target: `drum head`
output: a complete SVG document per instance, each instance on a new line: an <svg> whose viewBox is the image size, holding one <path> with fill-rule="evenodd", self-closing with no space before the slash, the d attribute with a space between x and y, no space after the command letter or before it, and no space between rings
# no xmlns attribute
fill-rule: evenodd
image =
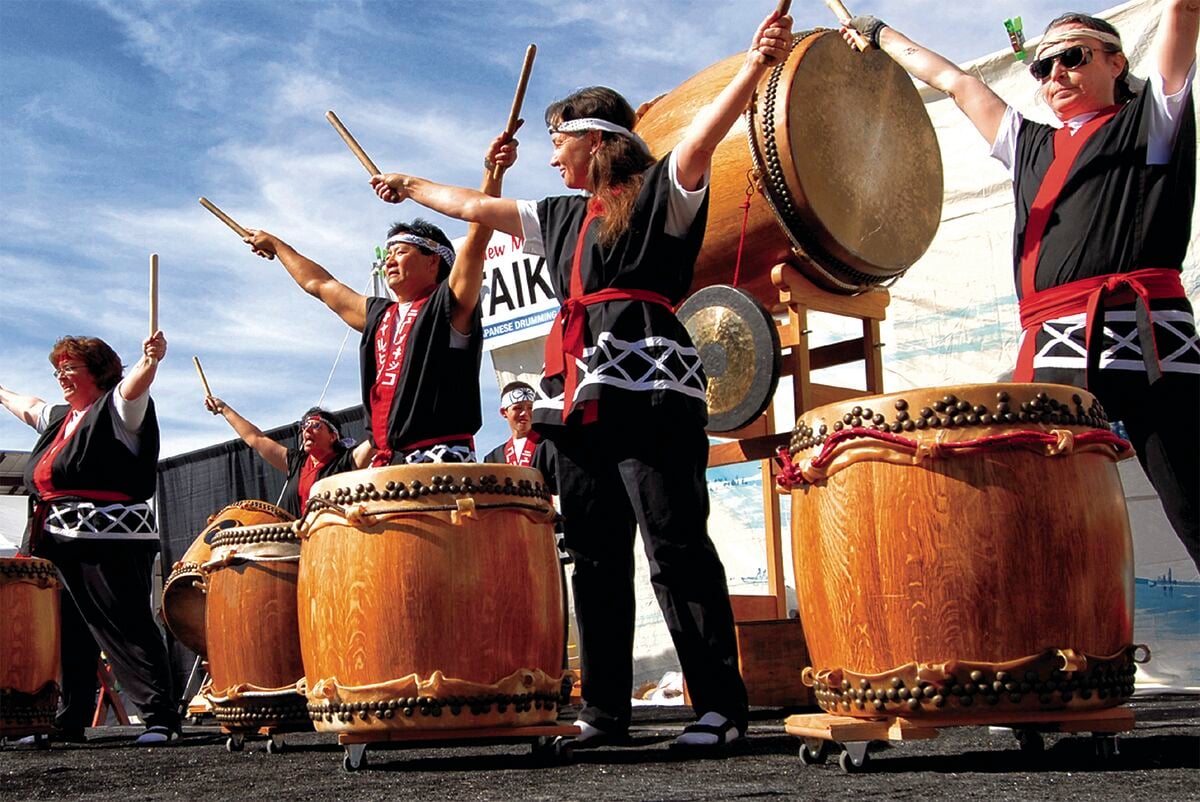
<svg viewBox="0 0 1200 802"><path fill-rule="evenodd" d="M750 293L725 285L715 285L701 289L684 302L677 313L699 352L707 378L708 432L728 432L744 427L761 415L774 396L781 370L780 342L775 323L769 312Z"/></svg>
<svg viewBox="0 0 1200 802"><path fill-rule="evenodd" d="M840 282L864 287L898 276L924 254L938 229L942 207L943 177L940 150L928 113L911 78L887 54L875 49L862 53L851 50L836 31L821 31L800 39L786 62L773 71L755 107L755 137L762 161L767 167L764 184L773 205L810 258Z"/></svg>

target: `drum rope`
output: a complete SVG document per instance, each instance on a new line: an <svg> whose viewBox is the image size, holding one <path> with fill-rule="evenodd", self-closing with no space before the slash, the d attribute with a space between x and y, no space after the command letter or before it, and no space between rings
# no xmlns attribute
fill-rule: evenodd
<svg viewBox="0 0 1200 802"><path fill-rule="evenodd" d="M754 179L754 171L752 167L747 173L747 183L745 191L745 199L739 208L743 209L743 217L732 284L736 288L739 282L751 203L752 198L755 192Z"/></svg>
<svg viewBox="0 0 1200 802"><path fill-rule="evenodd" d="M939 439L932 444L864 427L851 427L831 434L818 455L809 460L793 462L786 446L780 447L777 458L780 468L777 484L786 491L827 478L830 466L848 441L859 439L873 439L917 462L952 456L958 453L974 453L980 451L1026 450L1052 457L1068 455L1076 451L1099 449L1111 452L1116 459L1123 459L1132 453L1132 445L1108 430L1089 431L1076 434L1066 429L1056 429L1048 432L1022 431L953 442L943 442L944 431L939 433Z"/></svg>

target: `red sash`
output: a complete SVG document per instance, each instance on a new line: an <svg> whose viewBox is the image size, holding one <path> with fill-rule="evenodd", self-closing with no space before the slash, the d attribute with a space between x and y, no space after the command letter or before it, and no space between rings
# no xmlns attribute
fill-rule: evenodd
<svg viewBox="0 0 1200 802"><path fill-rule="evenodd" d="M1053 137L1054 158L1043 179L1030 209L1021 250L1019 266L1019 284L1023 298L1035 293L1035 278L1043 237L1068 175L1084 146L1093 134L1114 117L1121 107L1117 105L1103 109L1094 118L1083 124L1073 135L1068 125L1056 130Z"/></svg>
<svg viewBox="0 0 1200 802"><path fill-rule="evenodd" d="M533 459L540 436L535 431L531 430L526 437L520 454L515 453L515 438L510 438L505 445L504 455L506 464L524 467L532 467Z"/></svg>
<svg viewBox="0 0 1200 802"><path fill-rule="evenodd" d="M1101 342L1105 307L1134 301L1138 308L1140 343L1150 379L1154 381L1161 372L1152 331L1151 300L1160 299L1186 298L1178 269L1148 268L1125 273L1094 277L1080 280L1025 296L1020 300L1020 321L1024 332L1013 381L1024 382L1033 381L1033 362L1036 349L1036 336L1044 322L1070 315L1085 312L1086 328L1085 343L1090 371L1094 361L1098 366L1098 349Z"/></svg>
<svg viewBox="0 0 1200 802"><path fill-rule="evenodd" d="M632 300L658 304L673 312L674 308L669 299L658 293L646 290L614 288L608 288L585 294L581 274L581 264L586 232L593 221L601 216L599 205L593 202L589 206L579 233L573 259L568 299L564 301L555 318L545 344L545 369L547 377L564 375L564 388L562 421L566 422L573 408L578 379L576 360L582 360L585 347L586 307L618 300Z"/></svg>
<svg viewBox="0 0 1200 802"><path fill-rule="evenodd" d="M377 378L370 392L372 433L378 451L373 463L382 458L384 466L389 463L392 455L388 437L388 422L405 360L407 339L417 316L430 296L431 292L412 301L402 321L397 322L399 303L388 306L375 336L375 358Z"/></svg>
<svg viewBox="0 0 1200 802"><path fill-rule="evenodd" d="M303 512L313 484L318 480L320 471L329 464L329 460L314 462L306 453L298 479L297 489L301 512Z"/></svg>

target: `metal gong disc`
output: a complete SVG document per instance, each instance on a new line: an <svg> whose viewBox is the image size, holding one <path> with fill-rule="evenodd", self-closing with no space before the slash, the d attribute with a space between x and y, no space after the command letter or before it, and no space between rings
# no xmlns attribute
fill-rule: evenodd
<svg viewBox="0 0 1200 802"><path fill-rule="evenodd" d="M774 320L766 309L749 293L727 285L713 285L699 290L683 303L677 313L700 355L707 379L708 432L727 432L744 427L761 415L773 397L781 371L780 343Z"/></svg>

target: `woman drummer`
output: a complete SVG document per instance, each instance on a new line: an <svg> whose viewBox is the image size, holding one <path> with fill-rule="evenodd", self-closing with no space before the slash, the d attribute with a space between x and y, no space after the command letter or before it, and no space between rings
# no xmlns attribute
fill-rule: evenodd
<svg viewBox="0 0 1200 802"><path fill-rule="evenodd" d="M630 720L634 607L632 548L636 526L641 528L653 583L700 719L675 740L676 746L715 749L744 736L747 720L747 693L738 671L733 624L724 570L706 530L708 511L705 381L697 352L672 309L687 293L706 225L708 173L713 152L747 104L768 66L788 56L791 18L774 13L760 24L742 67L671 153L656 161L634 133L635 113L619 94L602 86L583 89L551 105L545 114L553 146L552 167L558 169L567 188L587 193L520 203L401 174L376 175L371 180L381 198L392 203L409 198L441 213L523 237L526 253L544 254L563 308L547 343L546 368L534 407L534 426L559 449L558 485L566 522L565 544L575 559L573 580L580 637L584 704L575 749L624 740Z"/></svg>
<svg viewBox="0 0 1200 802"><path fill-rule="evenodd" d="M279 505L294 516L300 516L313 484L318 480L328 476L366 466L367 459L360 465L355 463L355 453L342 442L336 420L326 411L318 407L311 408L302 417L299 424L299 447L287 447L269 437L257 426L243 417L221 399L210 395L205 398L205 407L211 412L224 418L243 441L255 451L272 467L284 473L287 477Z"/></svg>
<svg viewBox="0 0 1200 802"><path fill-rule="evenodd" d="M167 346L161 330L142 343L142 356L123 379L120 358L102 339L87 337L62 337L48 355L66 404L52 406L41 399L0 388L0 404L39 432L23 478L34 505L25 551L54 562L70 598L62 604L62 698L51 740L81 741L94 714L99 650L104 650L126 697L138 707L147 729L137 739L138 744L164 743L179 734L179 718L172 695L167 650L150 605L152 566L159 542L154 515L146 502L155 492L160 433L149 390Z"/></svg>

